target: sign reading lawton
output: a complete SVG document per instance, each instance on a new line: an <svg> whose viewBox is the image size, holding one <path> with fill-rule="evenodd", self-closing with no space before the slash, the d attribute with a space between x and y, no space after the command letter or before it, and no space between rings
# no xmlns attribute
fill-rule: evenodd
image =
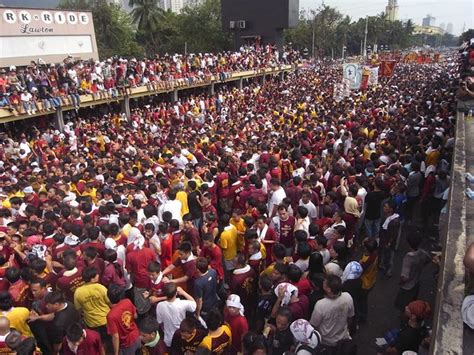
<svg viewBox="0 0 474 355"><path fill-rule="evenodd" d="M59 62L69 55L85 59L98 59L98 53L92 17L92 12L84 12L63 10L10 8L0 8L0 68L12 65L28 65L32 60L36 61L40 58L47 63Z"/></svg>

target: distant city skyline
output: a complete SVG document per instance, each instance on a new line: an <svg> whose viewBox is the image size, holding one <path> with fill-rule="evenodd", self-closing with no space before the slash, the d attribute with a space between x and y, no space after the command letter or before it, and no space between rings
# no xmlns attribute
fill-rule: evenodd
<svg viewBox="0 0 474 355"><path fill-rule="evenodd" d="M452 33L456 35L461 34L465 23L465 29L474 28L474 1L470 0L398 0L398 19L403 20L411 19L416 25L421 25L423 18L430 14L437 19L435 23L452 23L453 26ZM337 8L342 14L350 16L354 21L367 15L373 16L385 11L389 0L366 0L362 2L356 2L353 0L324 0L325 5ZM308 10L311 9L316 9L322 4L322 0L300 0L300 8Z"/></svg>

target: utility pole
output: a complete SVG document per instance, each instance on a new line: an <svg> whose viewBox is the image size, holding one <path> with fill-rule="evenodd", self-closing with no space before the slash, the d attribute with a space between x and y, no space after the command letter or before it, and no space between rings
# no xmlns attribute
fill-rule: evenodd
<svg viewBox="0 0 474 355"><path fill-rule="evenodd" d="M315 57L315 19L313 18L312 35L312 56L314 60Z"/></svg>
<svg viewBox="0 0 474 355"><path fill-rule="evenodd" d="M367 43L368 25L368 16L366 16L365 31L364 38L363 57L366 58L367 56Z"/></svg>

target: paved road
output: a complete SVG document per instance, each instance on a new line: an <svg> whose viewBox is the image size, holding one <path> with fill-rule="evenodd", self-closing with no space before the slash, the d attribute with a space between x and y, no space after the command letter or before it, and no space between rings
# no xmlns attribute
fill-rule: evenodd
<svg viewBox="0 0 474 355"><path fill-rule="evenodd" d="M400 323L399 313L394 306L394 300L399 288L398 283L400 275L402 258L409 249L405 240L405 233L402 233L399 250L395 253L393 275L391 278L386 278L380 272L375 286L369 295L369 307L368 320L366 324L361 325L354 338L358 346L358 355L369 355L376 354L375 338L384 336L387 331L398 327ZM421 279L421 283L419 299L424 300L430 303L434 310L435 298L435 291L437 281L434 276L436 269L434 265L430 263L424 270ZM423 246L425 250L429 250L431 244L426 241Z"/></svg>

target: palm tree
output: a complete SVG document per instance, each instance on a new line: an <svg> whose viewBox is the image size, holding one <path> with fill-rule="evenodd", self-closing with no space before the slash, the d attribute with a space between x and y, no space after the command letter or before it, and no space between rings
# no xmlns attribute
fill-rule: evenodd
<svg viewBox="0 0 474 355"><path fill-rule="evenodd" d="M158 26L159 22L163 15L163 10L160 8L158 6L157 0L130 0L129 3L133 8L131 15L133 23L137 26L138 30L142 31L150 36L150 40L155 50L157 46L154 33Z"/></svg>

